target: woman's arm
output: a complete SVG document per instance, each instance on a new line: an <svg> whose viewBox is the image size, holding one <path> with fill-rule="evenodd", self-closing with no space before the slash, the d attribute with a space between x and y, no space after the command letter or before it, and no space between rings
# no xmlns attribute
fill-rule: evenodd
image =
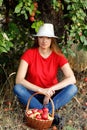
<svg viewBox="0 0 87 130"><path fill-rule="evenodd" d="M59 90L71 84L75 84L76 82L76 80L73 72L69 64L70 63L68 63L64 65L61 69L64 75L65 76L63 80L57 84L53 86L52 85L53 90Z"/></svg>
<svg viewBox="0 0 87 130"><path fill-rule="evenodd" d="M76 80L73 72L72 69L71 69L69 64L68 63L64 65L61 69L63 72L64 76L65 76L63 80L57 84L52 86L51 88L47 89L46 93L47 91L47 94L51 97L54 93L55 95L55 91L58 90L59 90L71 84L75 84L76 82ZM44 104L47 104L49 102L49 98L47 97L45 97L43 101Z"/></svg>
<svg viewBox="0 0 87 130"><path fill-rule="evenodd" d="M25 79L27 73L28 67L29 67L27 62L23 60L21 60L19 66L16 77L16 84L20 84L26 87L27 89L38 92L43 92L43 88L42 88L31 83Z"/></svg>

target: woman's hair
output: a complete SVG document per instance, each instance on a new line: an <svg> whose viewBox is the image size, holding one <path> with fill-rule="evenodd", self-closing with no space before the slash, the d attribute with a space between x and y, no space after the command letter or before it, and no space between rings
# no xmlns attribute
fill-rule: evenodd
<svg viewBox="0 0 87 130"><path fill-rule="evenodd" d="M54 38L52 38L51 43L51 47L50 48L57 54L61 54L61 51L56 42L56 39Z"/></svg>
<svg viewBox="0 0 87 130"><path fill-rule="evenodd" d="M62 54L60 49L59 48L56 42L56 39L55 38L51 38L51 47L50 45L51 50L55 52L57 54ZM39 47L38 40L38 36L37 38L36 36L35 41L32 47L34 48L38 48Z"/></svg>

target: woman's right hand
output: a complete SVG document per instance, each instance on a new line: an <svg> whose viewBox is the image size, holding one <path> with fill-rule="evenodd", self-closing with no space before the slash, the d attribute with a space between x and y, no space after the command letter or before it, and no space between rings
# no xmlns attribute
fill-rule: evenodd
<svg viewBox="0 0 87 130"><path fill-rule="evenodd" d="M49 103L49 97L47 96L45 96L43 100L43 105L45 105Z"/></svg>

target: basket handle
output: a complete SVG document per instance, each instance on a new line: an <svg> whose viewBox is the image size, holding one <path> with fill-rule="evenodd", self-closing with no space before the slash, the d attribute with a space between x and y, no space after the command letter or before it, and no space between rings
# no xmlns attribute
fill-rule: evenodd
<svg viewBox="0 0 87 130"><path fill-rule="evenodd" d="M35 92L37 93L32 94L28 100L27 106L26 107L26 111L28 111L31 99L32 99L32 97L38 94L42 94L48 97L51 102L52 106L52 117L54 117L54 104L52 99L47 95L40 92Z"/></svg>

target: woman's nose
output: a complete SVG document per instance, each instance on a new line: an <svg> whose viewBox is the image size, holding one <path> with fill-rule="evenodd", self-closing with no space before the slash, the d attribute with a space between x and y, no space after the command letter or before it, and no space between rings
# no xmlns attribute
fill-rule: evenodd
<svg viewBox="0 0 87 130"><path fill-rule="evenodd" d="M44 37L43 40L45 42L48 40Z"/></svg>

